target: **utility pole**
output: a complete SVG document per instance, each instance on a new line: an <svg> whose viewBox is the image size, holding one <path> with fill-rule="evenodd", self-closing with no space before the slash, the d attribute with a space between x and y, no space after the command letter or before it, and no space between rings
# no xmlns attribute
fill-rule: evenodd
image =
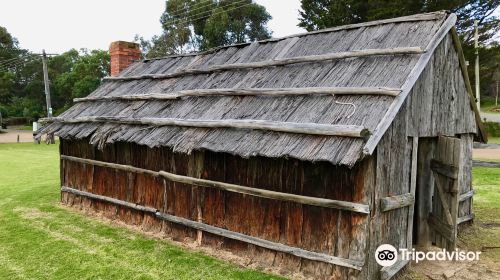
<svg viewBox="0 0 500 280"><path fill-rule="evenodd" d="M47 114L48 118L51 118L52 116L51 100L50 95L50 90L48 74L47 57L47 56L44 49L42 52L43 71L44 81L46 100Z"/></svg>
<svg viewBox="0 0 500 280"><path fill-rule="evenodd" d="M43 72L44 78L44 82L46 99L47 115L48 119L52 117L52 111L50 93L49 79L48 75L47 56L44 49L42 51ZM55 143L53 134L48 134L47 137L47 141L46 139L47 144L53 144Z"/></svg>
<svg viewBox="0 0 500 280"><path fill-rule="evenodd" d="M495 103L495 107L498 107L498 99L499 95L498 86L499 82L497 79L496 84L496 96ZM0 115L1 117L1 113Z"/></svg>
<svg viewBox="0 0 500 280"><path fill-rule="evenodd" d="M478 20L474 20L474 26L475 32L474 36L475 58L475 84L476 98L477 106L480 113L480 107L480 89L479 68L479 61L478 40Z"/></svg>

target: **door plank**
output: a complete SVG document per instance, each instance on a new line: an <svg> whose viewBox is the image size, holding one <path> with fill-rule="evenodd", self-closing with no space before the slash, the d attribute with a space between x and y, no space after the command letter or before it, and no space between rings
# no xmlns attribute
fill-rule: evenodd
<svg viewBox="0 0 500 280"><path fill-rule="evenodd" d="M446 220L449 225L452 225L453 221L451 214L450 208L447 201L445 192L443 191L442 186L442 178L441 178L434 173L435 179L435 184L439 198L440 198L441 204Z"/></svg>
<svg viewBox="0 0 500 280"><path fill-rule="evenodd" d="M458 179L458 168L453 165L444 163L444 162L435 159L431 159L431 169L436 172L444 176L454 179Z"/></svg>

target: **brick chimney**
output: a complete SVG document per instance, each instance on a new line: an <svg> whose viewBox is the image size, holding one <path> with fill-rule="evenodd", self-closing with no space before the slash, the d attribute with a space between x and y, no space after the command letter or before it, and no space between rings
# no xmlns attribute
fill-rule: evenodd
<svg viewBox="0 0 500 280"><path fill-rule="evenodd" d="M111 76L116 76L122 71L135 61L141 59L141 53L139 45L135 43L123 41L116 41L111 43L109 50L110 54Z"/></svg>

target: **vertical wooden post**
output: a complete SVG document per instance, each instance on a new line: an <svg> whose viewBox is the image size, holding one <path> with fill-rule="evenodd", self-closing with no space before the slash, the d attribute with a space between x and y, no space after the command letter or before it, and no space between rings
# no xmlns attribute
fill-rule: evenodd
<svg viewBox="0 0 500 280"><path fill-rule="evenodd" d="M452 185L451 192L449 193L450 197L450 211L452 218L452 225L454 229L453 235L453 242L448 243L448 250L455 250L457 245L457 241L458 225L457 221L458 217L458 210L459 204L458 197L460 193L459 179L454 179ZM458 162L459 170L458 178L462 178L463 168L463 159L464 153L463 149L462 140L455 138L447 138L450 147L448 156L456 167Z"/></svg>
<svg viewBox="0 0 500 280"><path fill-rule="evenodd" d="M418 137L413 137L412 142L412 151L410 181L410 192L414 198L416 193L417 175L418 151ZM408 220L407 233L407 250L411 250L413 243L413 224L414 216L415 202L409 206L408 217L407 222Z"/></svg>
<svg viewBox="0 0 500 280"><path fill-rule="evenodd" d="M196 178L201 178L203 170L204 162L204 152L199 151L194 153L190 156L188 170L187 175ZM202 215L203 207L204 193L204 189L205 188L193 185L192 188L191 200L196 202L196 220L201 223L203 223L203 213ZM201 245L203 232L202 230L197 230L197 236L196 241L198 245Z"/></svg>
<svg viewBox="0 0 500 280"><path fill-rule="evenodd" d="M479 112L481 111L480 104L480 79L479 74L480 76L479 65L479 61L478 40L478 20L474 20L474 27L475 31L474 36L475 59L475 85L476 97L477 107Z"/></svg>
<svg viewBox="0 0 500 280"><path fill-rule="evenodd" d="M417 177L418 175L417 184L418 200L417 204L418 210L418 241L417 245L423 249L431 247L431 232L427 220L432 207L432 200L434 180L430 167L430 161L433 156L433 139L425 139L425 141L420 141L419 145L417 165Z"/></svg>
<svg viewBox="0 0 500 280"><path fill-rule="evenodd" d="M44 49L43 49L42 53L43 73L45 90L46 100L47 113L47 117L50 118L52 117L52 110L51 103L50 90L48 72L47 60L47 56ZM53 144L55 143L54 136L53 134L47 134L46 144Z"/></svg>

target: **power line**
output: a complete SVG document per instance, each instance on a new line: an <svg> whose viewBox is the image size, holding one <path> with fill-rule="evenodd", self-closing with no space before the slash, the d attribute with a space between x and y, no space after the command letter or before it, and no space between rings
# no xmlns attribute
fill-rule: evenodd
<svg viewBox="0 0 500 280"><path fill-rule="evenodd" d="M207 7L213 4L214 4L213 0L207 0L206 3L190 11L188 10L189 8L189 6L188 6L184 8L179 9L170 13L167 13L173 17L178 16L184 13L185 15L189 12L191 12L195 10L198 10L202 8ZM202 2L199 3L203 3L203 0Z"/></svg>
<svg viewBox="0 0 500 280"><path fill-rule="evenodd" d="M41 54L33 53L28 53L26 54L22 54L18 57L17 57L2 61L0 61L0 68L5 68L3 69L11 68L15 66L19 66L19 64L23 63L27 63L31 62L35 59L39 59L41 56ZM54 56L59 54L45 54L48 56Z"/></svg>
<svg viewBox="0 0 500 280"><path fill-rule="evenodd" d="M22 59L18 57L15 58L3 61L0 61L0 66L7 65L11 63L16 63L14 62L18 61Z"/></svg>
<svg viewBox="0 0 500 280"><path fill-rule="evenodd" d="M15 57L13 58L1 61L0 60L0 64L5 63L3 62L8 62L9 61L18 59L20 57Z"/></svg>
<svg viewBox="0 0 500 280"><path fill-rule="evenodd" d="M25 66L22 63L11 65L7 67L0 68L1 71L5 71L6 72L19 67L23 66Z"/></svg>
<svg viewBox="0 0 500 280"><path fill-rule="evenodd" d="M213 15L222 14L220 13L231 11L253 4L253 2L248 3L246 4L240 5L231 9L225 10L219 12L215 12L215 14L213 11L220 8L224 8L228 7L237 3L247 1L245 0L241 0L230 4L219 7L217 7L213 9L199 13L193 16L199 16L197 15L207 14L196 18L192 19L178 20L172 20L166 23L169 24L182 24L187 23L191 21L195 22L196 21ZM205 13L210 13L208 14Z"/></svg>
<svg viewBox="0 0 500 280"><path fill-rule="evenodd" d="M13 68L23 66L28 63L35 61L36 58L31 58L27 59L21 59L14 61L1 65L0 64L0 69L4 70L5 71L9 70Z"/></svg>
<svg viewBox="0 0 500 280"><path fill-rule="evenodd" d="M0 66L3 65L5 65L14 62L18 60L27 59L25 58L32 59L34 57L38 57L37 55L29 54L27 55L22 55L19 57L17 57L1 61L0 62Z"/></svg>
<svg viewBox="0 0 500 280"><path fill-rule="evenodd" d="M192 15L192 17L196 17L200 15L202 15L204 15L197 18L192 21L195 21L201 19L205 17L208 17L214 14L221 14L221 13L241 8L241 7L249 5L253 3L251 0L250 3L244 4L247 0L237 0L237 1L221 6L217 6L212 9L197 13L198 14ZM232 6L235 5L237 6L235 8L215 13L213 12L218 9L223 9ZM189 22L189 19L184 20ZM205 15L202 14L207 14Z"/></svg>
<svg viewBox="0 0 500 280"><path fill-rule="evenodd" d="M8 65L0 67L1 70L6 71L7 71L20 66L25 64L23 63L25 62L19 62L17 63Z"/></svg>
<svg viewBox="0 0 500 280"><path fill-rule="evenodd" d="M38 58L39 57L32 57L30 58L19 58L16 60L10 61L6 63L0 64L0 68L9 68L19 64L22 64L31 62Z"/></svg>

